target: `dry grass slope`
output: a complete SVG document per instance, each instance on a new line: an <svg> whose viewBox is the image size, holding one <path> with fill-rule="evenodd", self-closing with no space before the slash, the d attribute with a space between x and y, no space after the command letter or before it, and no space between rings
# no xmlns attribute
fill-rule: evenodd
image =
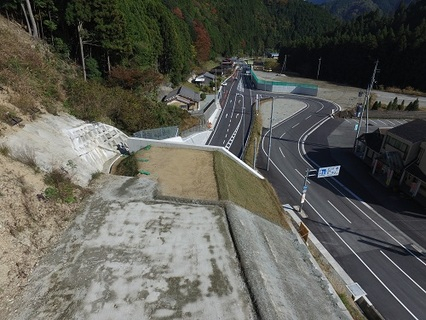
<svg viewBox="0 0 426 320"><path fill-rule="evenodd" d="M218 186L220 200L228 200L276 224L288 229L289 225L285 217L279 200L274 190L268 181L260 179L250 173L231 159L218 152L214 152L214 168Z"/></svg>

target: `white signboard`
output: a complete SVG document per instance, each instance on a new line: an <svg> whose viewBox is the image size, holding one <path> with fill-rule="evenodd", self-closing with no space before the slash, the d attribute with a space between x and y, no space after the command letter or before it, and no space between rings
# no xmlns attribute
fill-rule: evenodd
<svg viewBox="0 0 426 320"><path fill-rule="evenodd" d="M335 166L319 168L317 178L321 178L328 177L337 176L339 175L340 167L342 166L338 165L340 166Z"/></svg>

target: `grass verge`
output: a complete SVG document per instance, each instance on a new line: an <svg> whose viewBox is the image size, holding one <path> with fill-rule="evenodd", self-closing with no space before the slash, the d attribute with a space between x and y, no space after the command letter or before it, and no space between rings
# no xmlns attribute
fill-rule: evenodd
<svg viewBox="0 0 426 320"><path fill-rule="evenodd" d="M220 200L224 200L231 201L236 204L284 228L289 229L288 223L282 212L281 205L274 190L267 180L263 180L250 173L244 168L228 157L219 152L214 152L214 169L216 176L219 196Z"/></svg>

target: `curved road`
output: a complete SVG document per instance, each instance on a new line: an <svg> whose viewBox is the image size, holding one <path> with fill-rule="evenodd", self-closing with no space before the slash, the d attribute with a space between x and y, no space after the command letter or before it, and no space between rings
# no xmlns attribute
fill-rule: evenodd
<svg viewBox="0 0 426 320"><path fill-rule="evenodd" d="M374 192L374 185L364 185L348 174L353 169L351 161L337 163L333 158L333 149L329 145L330 134L341 124L329 116L340 108L331 102L311 97L291 95L275 94L276 98L292 99L304 103L305 107L294 114L275 125L272 129L269 168L267 172L270 132L265 129L257 164L258 169L272 184L282 202L297 206L300 202L305 170L342 164L340 177L318 179L314 177L308 179L306 197L301 214L303 221L351 277L355 281L366 291L368 298L386 319L426 319L426 309L423 304L426 299L426 257L422 254L423 248L414 240L423 240L426 221L422 224L417 234L413 230L414 241L382 217L395 213L375 203L370 204L360 198L357 194L367 197ZM251 109L256 91L252 90L252 83L243 68L231 77L222 88L221 104L223 109L214 130L207 144L222 146L237 156L241 156L252 116ZM422 214L422 210L413 206L408 209L411 214ZM407 228L414 230L413 226L407 224ZM337 139L345 140L344 135ZM275 96L268 91L268 96Z"/></svg>
<svg viewBox="0 0 426 320"><path fill-rule="evenodd" d="M303 206L302 217L305 223L351 277L355 281L367 292L367 296L386 319L426 319L426 259L415 242L382 217L377 210L357 196L351 189L363 188L355 181L347 180L351 185L345 185L336 178L309 178L307 185L307 199ZM273 127L269 171L263 171L267 166L267 155L269 148L269 132L265 132L259 157L258 166L273 185L282 201L299 204L306 169L338 165L333 159L327 138L331 131L327 129L331 113L338 108L332 103L314 98L287 96L305 103L306 107ZM352 169L342 167L342 172Z"/></svg>
<svg viewBox="0 0 426 320"><path fill-rule="evenodd" d="M221 102L222 110L213 132L209 138L206 144L224 147L238 157L241 157L248 134L252 117L252 106L254 101L250 77L245 76L241 70L237 70L224 84L221 91L222 93Z"/></svg>

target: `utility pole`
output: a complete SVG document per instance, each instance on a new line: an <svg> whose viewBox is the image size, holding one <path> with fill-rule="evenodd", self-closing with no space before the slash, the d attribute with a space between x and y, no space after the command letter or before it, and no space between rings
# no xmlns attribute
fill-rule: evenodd
<svg viewBox="0 0 426 320"><path fill-rule="evenodd" d="M267 166L267 171L269 171L270 159L271 148L272 140L272 121L273 117L274 103L274 97L272 97L271 114L270 118L269 139L268 153Z"/></svg>
<svg viewBox="0 0 426 320"><path fill-rule="evenodd" d="M357 130L354 142L354 148L355 150L357 144L357 140L359 136L361 127L362 125L362 120L365 109L366 115L366 133L368 133L368 109L371 91L372 88L374 84L375 80L376 73L380 70L378 69L377 69L379 61L380 60L376 60L376 61L373 73L370 84L368 85L364 99L363 105L359 119L359 124L358 122Z"/></svg>
<svg viewBox="0 0 426 320"><path fill-rule="evenodd" d="M368 133L368 110L369 108L371 91L375 82L375 77L377 72L380 71L377 67L378 67L379 60L376 60L376 61L373 73L370 84L368 87L367 91L366 106L366 133Z"/></svg>
<svg viewBox="0 0 426 320"><path fill-rule="evenodd" d="M321 62L322 58L320 56L318 64L317 73L316 79L318 80L320 72Z"/></svg>
<svg viewBox="0 0 426 320"><path fill-rule="evenodd" d="M243 125L242 132L242 144L241 159L243 159L244 150L245 142L245 108L243 104L242 109L242 118L243 116L242 121Z"/></svg>
<svg viewBox="0 0 426 320"><path fill-rule="evenodd" d="M284 57L284 60L281 71L281 73L282 75L284 71L285 72L286 65L287 59L287 53Z"/></svg>

